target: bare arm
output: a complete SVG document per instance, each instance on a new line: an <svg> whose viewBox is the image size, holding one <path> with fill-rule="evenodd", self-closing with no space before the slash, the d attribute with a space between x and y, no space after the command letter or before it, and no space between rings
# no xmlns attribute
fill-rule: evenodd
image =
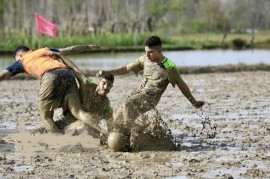
<svg viewBox="0 0 270 179"><path fill-rule="evenodd" d="M8 78L13 74L7 70L5 70L1 72L0 75L0 81L4 80L4 79Z"/></svg>
<svg viewBox="0 0 270 179"><path fill-rule="evenodd" d="M98 77L108 74L117 75L121 75L126 74L130 72L125 65L124 67L122 67L117 69L106 71L100 71L95 75Z"/></svg>
<svg viewBox="0 0 270 179"><path fill-rule="evenodd" d="M74 54L86 51L95 49L99 49L101 47L97 45L74 45L76 46L72 46L64 48L59 48L58 51L59 49L59 53L61 53L63 55L67 55Z"/></svg>
<svg viewBox="0 0 270 179"><path fill-rule="evenodd" d="M77 78L80 79L84 76L80 69L76 66L74 62L73 62L68 58L62 55L60 55L61 60L69 67L75 72Z"/></svg>
<svg viewBox="0 0 270 179"><path fill-rule="evenodd" d="M180 90L183 94L191 103L195 108L201 108L204 104L204 102L202 101L196 101L196 100L191 93L189 88L185 82L181 79L181 81L177 83L177 85Z"/></svg>
<svg viewBox="0 0 270 179"><path fill-rule="evenodd" d="M88 118L88 120L86 121L82 121L89 126L91 128L97 133L106 134L107 132L102 129L99 125L99 122L96 120L92 118Z"/></svg>
<svg viewBox="0 0 270 179"><path fill-rule="evenodd" d="M80 69L76 66L74 62L73 62L68 58L58 52L55 52L51 51L47 54L50 56L56 57L57 59L65 64L69 67L74 71L76 76L79 80L84 76Z"/></svg>

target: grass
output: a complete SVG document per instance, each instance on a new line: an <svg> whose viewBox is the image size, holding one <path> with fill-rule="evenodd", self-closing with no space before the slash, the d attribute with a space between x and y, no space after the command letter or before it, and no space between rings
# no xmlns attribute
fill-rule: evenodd
<svg viewBox="0 0 270 179"><path fill-rule="evenodd" d="M153 34L148 33L142 34L103 34L96 36L91 35L75 36L70 36L62 34L59 34L56 38L52 38L46 35L35 34L34 36L20 35L12 34L14 35L5 36L1 35L0 48L0 52L10 52L14 50L18 45L24 45L28 46L32 49L36 49L42 47L56 47L60 48L78 44L96 44L100 45L104 51L131 51L142 50L144 40L148 37ZM159 35L162 39L163 43L163 47L166 49L173 49L177 50L190 49L218 48L220 48L222 38L222 34L212 33L205 33L203 34L185 34L177 36L169 36ZM253 47L258 48L270 48L270 31L268 32L260 32L255 35L255 43ZM249 43L251 38L251 34L228 34L223 47L232 48L231 42L235 39L242 39Z"/></svg>
<svg viewBox="0 0 270 179"><path fill-rule="evenodd" d="M32 49L36 49L42 47L65 47L77 44L98 44L107 49L115 49L119 48L121 49L125 47L127 48L132 47L142 47L143 41L144 43L145 38L149 36L149 34L134 35L126 34L105 34L97 36L86 35L84 36L64 36L60 34L60 35L55 38L52 38L46 35L31 36L27 36L15 35L8 37L6 36L1 38L0 45L0 51L12 51L19 45L26 45Z"/></svg>

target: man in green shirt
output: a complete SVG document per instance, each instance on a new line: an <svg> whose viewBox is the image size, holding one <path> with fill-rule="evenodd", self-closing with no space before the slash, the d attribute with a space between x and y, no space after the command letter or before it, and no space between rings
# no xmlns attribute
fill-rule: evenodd
<svg viewBox="0 0 270 179"><path fill-rule="evenodd" d="M151 110L155 108L159 101L162 95L170 82L174 88L176 84L180 90L184 95L191 103L195 108L200 108L204 105L204 101L197 101L193 96L190 91L188 87L181 77L177 69L175 64L170 60L167 57L163 56L161 39L157 36L151 36L146 40L144 45L145 49L146 55L142 56L133 62L125 66L118 69L107 71L99 71L97 76L99 76L107 74L120 75L128 73L132 71L136 73L143 70L144 81L141 84L138 89L134 91L131 95L127 97L117 112L114 121L115 126L116 130L126 133L129 137L131 128L134 124L135 119L141 114Z"/></svg>

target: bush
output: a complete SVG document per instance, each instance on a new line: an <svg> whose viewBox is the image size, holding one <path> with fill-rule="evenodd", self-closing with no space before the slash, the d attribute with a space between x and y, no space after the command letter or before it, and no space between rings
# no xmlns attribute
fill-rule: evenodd
<svg viewBox="0 0 270 179"><path fill-rule="evenodd" d="M247 46L247 42L245 40L238 38L234 39L233 38L232 43L234 48L238 49L242 49L246 47Z"/></svg>

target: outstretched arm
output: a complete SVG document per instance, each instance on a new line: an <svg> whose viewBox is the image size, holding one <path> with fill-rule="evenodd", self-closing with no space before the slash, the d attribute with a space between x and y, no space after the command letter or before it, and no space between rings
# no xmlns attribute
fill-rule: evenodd
<svg viewBox="0 0 270 179"><path fill-rule="evenodd" d="M12 72L8 71L9 70L5 70L1 72L0 73L0 81L4 80L5 79L10 77L11 75L12 77Z"/></svg>
<svg viewBox="0 0 270 179"><path fill-rule="evenodd" d="M137 59L131 63L127 65L120 68L107 71L100 71L95 75L98 77L103 76L107 74L117 75L121 75L126 74L132 71L136 73L137 73L142 70L144 69L144 63L146 59L146 56L141 56L141 57Z"/></svg>
<svg viewBox="0 0 270 179"><path fill-rule="evenodd" d="M74 62L73 62L68 58L62 55L59 56L62 61L75 72L77 78L80 79L84 76L80 69L76 66Z"/></svg>
<svg viewBox="0 0 270 179"><path fill-rule="evenodd" d="M116 69L107 71L100 71L95 75L98 77L104 76L104 75L108 74L117 75L121 75L126 74L130 72L130 70L128 70L126 66Z"/></svg>
<svg viewBox="0 0 270 179"><path fill-rule="evenodd" d="M59 53L61 53L63 55L67 55L74 54L82 52L91 50L98 49L101 47L97 45L74 45L76 46L72 46L64 48L59 48L58 51L59 49Z"/></svg>
<svg viewBox="0 0 270 179"><path fill-rule="evenodd" d="M189 88L185 82L184 82L182 78L181 77L181 82L180 80L177 84L178 87L184 95L191 103L195 108L201 108L204 104L204 102L202 101L196 101L196 100L191 93Z"/></svg>

